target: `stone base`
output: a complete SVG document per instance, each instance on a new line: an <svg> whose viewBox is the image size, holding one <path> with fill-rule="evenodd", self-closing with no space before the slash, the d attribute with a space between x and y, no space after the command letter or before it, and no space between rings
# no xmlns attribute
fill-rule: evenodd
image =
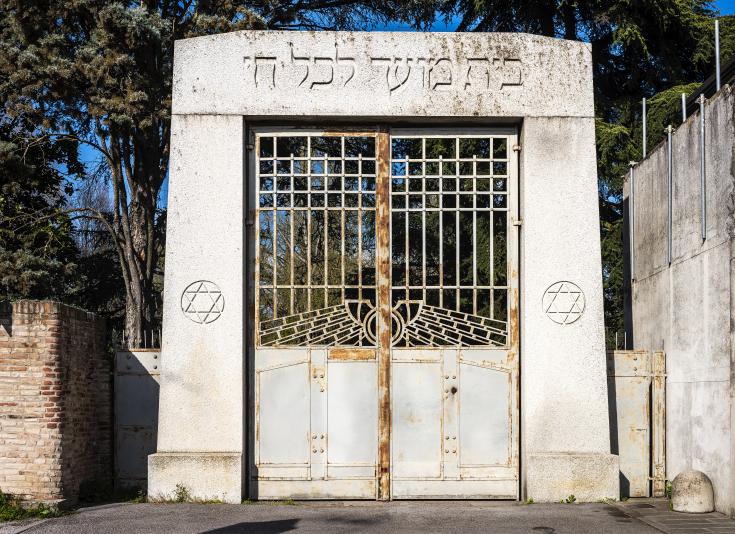
<svg viewBox="0 0 735 534"><path fill-rule="evenodd" d="M148 456L148 496L150 500L172 500L176 498L177 484L185 487L191 500L216 500L228 503L240 504L242 500L242 454L238 453L157 453Z"/></svg>
<svg viewBox="0 0 735 534"><path fill-rule="evenodd" d="M577 502L595 502L605 499L618 500L620 495L619 482L619 459L617 455L601 453L537 453L527 455L526 473L527 483L526 488L527 498L532 499L536 502L558 502L573 494Z"/></svg>

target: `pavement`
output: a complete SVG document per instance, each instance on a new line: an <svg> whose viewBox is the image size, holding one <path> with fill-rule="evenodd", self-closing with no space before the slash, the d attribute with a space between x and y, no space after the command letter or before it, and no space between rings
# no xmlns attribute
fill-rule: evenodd
<svg viewBox="0 0 735 534"><path fill-rule="evenodd" d="M667 532L680 534L709 533L735 534L735 522L720 514L693 515L670 512L664 500L636 500L623 503L561 504L524 504L512 502L457 501L339 502L260 503L236 505L214 504L137 504L119 503L83 508L72 514L51 519L9 523L0 526L0 534L103 533L175 533L179 534L198 533L223 534L250 533L275 534L296 531L304 533L370 532L441 533L539 533L543 534L610 533L654 533Z"/></svg>

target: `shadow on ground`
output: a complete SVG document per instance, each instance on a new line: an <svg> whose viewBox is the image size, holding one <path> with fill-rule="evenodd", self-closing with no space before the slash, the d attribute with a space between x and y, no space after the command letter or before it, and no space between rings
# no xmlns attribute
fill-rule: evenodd
<svg viewBox="0 0 735 534"><path fill-rule="evenodd" d="M298 519L286 519L284 520L279 520L256 522L243 522L211 530L204 531L202 534L234 534L254 532L261 534L277 534L290 531L295 530L299 521Z"/></svg>

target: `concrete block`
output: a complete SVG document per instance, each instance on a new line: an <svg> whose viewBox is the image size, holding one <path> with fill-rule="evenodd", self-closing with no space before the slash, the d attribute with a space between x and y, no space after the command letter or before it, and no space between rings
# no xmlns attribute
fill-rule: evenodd
<svg viewBox="0 0 735 534"><path fill-rule="evenodd" d="M159 453L148 456L148 495L151 500L166 500L175 499L178 484L185 488L193 500L219 500L226 503L240 504L242 500L242 455L238 453Z"/></svg>
<svg viewBox="0 0 735 534"><path fill-rule="evenodd" d="M247 116L307 117L311 116L463 117L581 116L593 117L591 51L590 44L517 33L461 33L241 31L180 40L175 43L173 114L229 114Z"/></svg>
<svg viewBox="0 0 735 534"><path fill-rule="evenodd" d="M558 502L573 495L577 502L594 502L606 499L619 499L619 459L617 455L601 453L575 453L561 452L559 453L548 453L530 454L527 459L527 498L531 498L536 502Z"/></svg>
<svg viewBox="0 0 735 534"><path fill-rule="evenodd" d="M712 482L705 474L700 471L692 470L686 470L675 477L672 483L672 506L674 511L690 513L706 513L714 511L714 494Z"/></svg>

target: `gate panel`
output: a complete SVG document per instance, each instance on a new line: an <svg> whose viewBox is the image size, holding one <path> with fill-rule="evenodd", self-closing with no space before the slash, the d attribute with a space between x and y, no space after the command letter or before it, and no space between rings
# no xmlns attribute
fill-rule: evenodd
<svg viewBox="0 0 735 534"><path fill-rule="evenodd" d="M608 368L608 387L612 420L611 431L614 445L613 450L620 457L621 494L626 497L641 497L662 496L665 489L665 387L665 355L660 352L651 353L643 350L616 350L607 352Z"/></svg>
<svg viewBox="0 0 735 534"><path fill-rule="evenodd" d="M256 462L260 469L260 476L264 475L264 468L272 476L279 476L279 468L291 468L280 472L280 476L298 474L299 478L307 478L310 459L309 444L311 400L308 349L287 351L293 361L269 366L257 370L256 387L256 433L257 437Z"/></svg>
<svg viewBox="0 0 735 534"><path fill-rule="evenodd" d="M255 362L256 376L254 452L252 460L251 497L263 498L375 498L378 439L378 404L376 258L376 141L374 132L345 134L298 130L257 133L252 167L257 177L254 195L257 204L255 232Z"/></svg>
<svg viewBox="0 0 735 534"><path fill-rule="evenodd" d="M473 365L460 364L459 411L460 416L459 427L459 462L462 467L468 468L494 465L511 466L511 421L509 409L512 405L511 400L512 386L509 373Z"/></svg>
<svg viewBox="0 0 735 534"><path fill-rule="evenodd" d="M443 497L509 498L518 496L517 398L518 306L516 201L517 167L514 150L515 130L487 131L374 132L264 131L256 135L252 165L255 175L255 370L253 481L251 496L263 498L420 498Z"/></svg>
<svg viewBox="0 0 735 534"><path fill-rule="evenodd" d="M417 358L413 361L406 359L392 364L392 461L392 479L441 478L442 456L442 432L441 361L431 362Z"/></svg>
<svg viewBox="0 0 735 534"><path fill-rule="evenodd" d="M356 362L339 362L329 361L328 366L329 371L328 406L327 422L329 440L327 462L329 478L366 478L375 479L376 473L375 469L376 463L378 418L377 393L377 365L376 361Z"/></svg>
<svg viewBox="0 0 735 534"><path fill-rule="evenodd" d="M517 177L513 133L498 131L431 131L394 132L391 141L391 304L392 330L393 470L392 497L398 498L518 498L517 424L517 358L518 348L517 315L517 236L514 221Z"/></svg>

